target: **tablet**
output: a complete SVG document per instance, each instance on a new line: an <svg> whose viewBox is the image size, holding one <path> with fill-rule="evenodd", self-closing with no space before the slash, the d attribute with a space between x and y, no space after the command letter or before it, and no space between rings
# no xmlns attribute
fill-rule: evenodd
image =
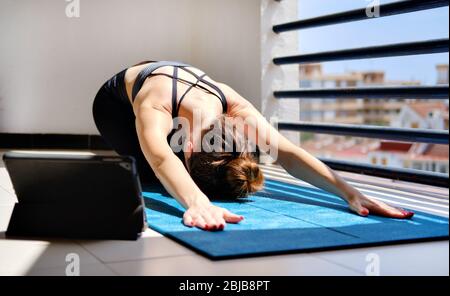
<svg viewBox="0 0 450 296"><path fill-rule="evenodd" d="M8 152L2 157L12 182L18 201L14 208L6 234L7 236L76 238L83 239L137 239L146 227L145 208L134 158L125 156L104 156L81 154L55 154L28 152Z"/></svg>

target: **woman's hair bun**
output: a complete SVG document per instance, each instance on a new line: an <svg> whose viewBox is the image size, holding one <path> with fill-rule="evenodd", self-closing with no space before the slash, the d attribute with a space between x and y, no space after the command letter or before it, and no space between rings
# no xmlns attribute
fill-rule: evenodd
<svg viewBox="0 0 450 296"><path fill-rule="evenodd" d="M262 189L264 185L264 178L262 172L257 163L252 157L248 156L242 156L232 160L226 164L226 178L227 184L232 187L230 190L240 197L244 197L250 194L258 191Z"/></svg>

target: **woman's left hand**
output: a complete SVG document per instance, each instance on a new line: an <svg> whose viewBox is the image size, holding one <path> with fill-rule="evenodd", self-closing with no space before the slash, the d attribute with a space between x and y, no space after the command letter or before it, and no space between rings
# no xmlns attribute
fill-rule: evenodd
<svg viewBox="0 0 450 296"><path fill-rule="evenodd" d="M392 207L380 201L373 199L367 197L362 194L358 194L353 197L348 199L347 201L351 210L361 216L367 216L370 214L372 214L391 218L404 219L409 219L413 217L414 213L406 210Z"/></svg>

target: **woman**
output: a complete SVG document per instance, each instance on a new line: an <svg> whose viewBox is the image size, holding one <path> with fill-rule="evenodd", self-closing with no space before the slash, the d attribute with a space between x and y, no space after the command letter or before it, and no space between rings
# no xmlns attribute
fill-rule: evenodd
<svg viewBox="0 0 450 296"><path fill-rule="evenodd" d="M186 226L200 228L206 230L222 230L227 223L238 223L244 218L212 204L209 199L220 198L231 199L242 198L263 188L263 175L250 151L237 151L238 136L226 137L234 127L215 130L216 123L223 123L225 118L240 119L251 119L245 129L245 136L255 135L254 140L259 147L267 147L278 154L278 163L292 175L309 183L339 196L346 201L353 212L365 217L370 213L395 218L411 218L414 213L391 207L383 203L366 197L323 163L279 134L250 103L230 87L213 80L200 70L184 63L164 61L160 62L148 61L131 67L116 75L103 85L96 97L93 106L94 120L103 138L121 155L130 155L135 157L142 182L161 182L166 189L186 210L182 219ZM203 140L207 134L218 137L223 140L224 146L230 145L235 148L229 151L218 151L205 149L212 143ZM189 125L176 130L179 125L175 124L174 119L184 119ZM178 153L173 152L174 143L182 146L183 150ZM183 135L181 143L173 140L174 134ZM195 115L199 113L203 114L200 121ZM197 129L192 127L197 120Z"/></svg>

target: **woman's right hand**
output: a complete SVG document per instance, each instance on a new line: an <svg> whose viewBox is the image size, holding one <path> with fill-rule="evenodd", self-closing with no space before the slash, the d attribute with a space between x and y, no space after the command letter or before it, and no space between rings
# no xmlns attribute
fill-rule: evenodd
<svg viewBox="0 0 450 296"><path fill-rule="evenodd" d="M184 224L189 227L197 227L204 230L215 231L224 229L227 223L238 223L244 219L244 217L235 214L223 208L218 207L209 202L202 203L196 204L188 208L184 214L183 219Z"/></svg>

